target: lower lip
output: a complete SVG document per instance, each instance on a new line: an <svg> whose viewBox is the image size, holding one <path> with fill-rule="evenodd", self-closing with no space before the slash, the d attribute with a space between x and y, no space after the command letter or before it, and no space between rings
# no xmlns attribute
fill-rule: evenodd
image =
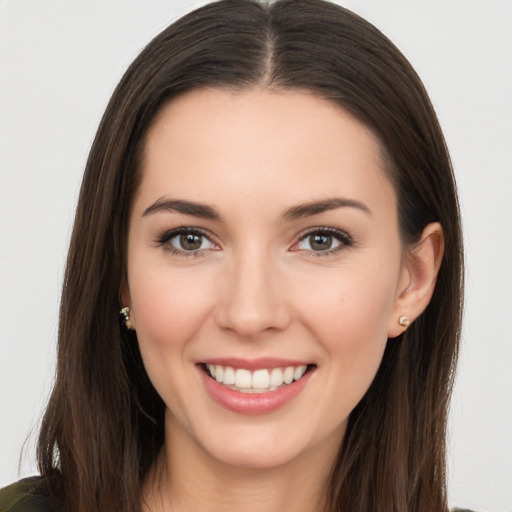
<svg viewBox="0 0 512 512"><path fill-rule="evenodd" d="M251 415L255 415L273 412L288 403L300 393L308 382L310 377L313 372L309 371L303 375L301 379L276 390L262 393L246 393L232 390L219 383L206 374L202 368L199 368L200 373L206 389L215 402L229 410L240 414Z"/></svg>

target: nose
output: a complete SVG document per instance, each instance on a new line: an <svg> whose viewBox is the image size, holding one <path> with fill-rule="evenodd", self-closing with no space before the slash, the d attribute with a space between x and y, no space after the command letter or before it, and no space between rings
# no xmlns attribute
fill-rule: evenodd
<svg viewBox="0 0 512 512"><path fill-rule="evenodd" d="M285 330L291 320L291 310L286 299L286 286L275 263L270 256L263 251L241 255L232 261L226 274L228 274L221 284L224 293L220 294L221 299L217 305L217 312L216 317L218 325L223 329L229 330L246 339L252 339L264 332Z"/></svg>

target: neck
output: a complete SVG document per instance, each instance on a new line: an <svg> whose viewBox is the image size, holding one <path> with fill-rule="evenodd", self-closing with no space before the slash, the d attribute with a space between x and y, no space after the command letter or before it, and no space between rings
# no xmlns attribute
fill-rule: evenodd
<svg viewBox="0 0 512 512"><path fill-rule="evenodd" d="M331 468L337 455L332 446L315 448L287 463L276 467L255 468L228 465L212 457L206 452L187 435L183 435L182 427L177 422L168 421L164 448L147 481L145 490L147 510L162 512L232 512L240 509L246 512L281 512L286 509L296 512L319 512L327 510L326 499Z"/></svg>

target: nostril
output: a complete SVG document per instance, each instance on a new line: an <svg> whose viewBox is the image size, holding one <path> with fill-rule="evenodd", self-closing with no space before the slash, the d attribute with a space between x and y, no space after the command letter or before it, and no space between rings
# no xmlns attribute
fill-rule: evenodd
<svg viewBox="0 0 512 512"><path fill-rule="evenodd" d="M228 304L220 305L216 316L216 320L218 324L222 329L229 330L236 332L239 336L250 339L264 332L284 330L289 324L291 317L284 305L273 303L256 303L256 300L251 304L247 297Z"/></svg>

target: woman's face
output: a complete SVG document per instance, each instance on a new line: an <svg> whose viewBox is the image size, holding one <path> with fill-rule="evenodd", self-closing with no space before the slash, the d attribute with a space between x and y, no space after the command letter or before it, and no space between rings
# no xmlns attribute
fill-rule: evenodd
<svg viewBox="0 0 512 512"><path fill-rule="evenodd" d="M257 89L239 93L215 89L192 91L165 105L149 131L142 164L142 179L130 217L128 252L128 284L124 298L131 308L131 318L148 375L167 407L167 434L180 446L188 446L200 454L234 466L272 467L320 452L334 457L344 434L349 414L364 395L376 374L388 337L397 335L397 299L407 283L407 273L402 262L394 190L382 170L378 144L371 132L335 105L309 94L297 92L273 92Z"/></svg>

